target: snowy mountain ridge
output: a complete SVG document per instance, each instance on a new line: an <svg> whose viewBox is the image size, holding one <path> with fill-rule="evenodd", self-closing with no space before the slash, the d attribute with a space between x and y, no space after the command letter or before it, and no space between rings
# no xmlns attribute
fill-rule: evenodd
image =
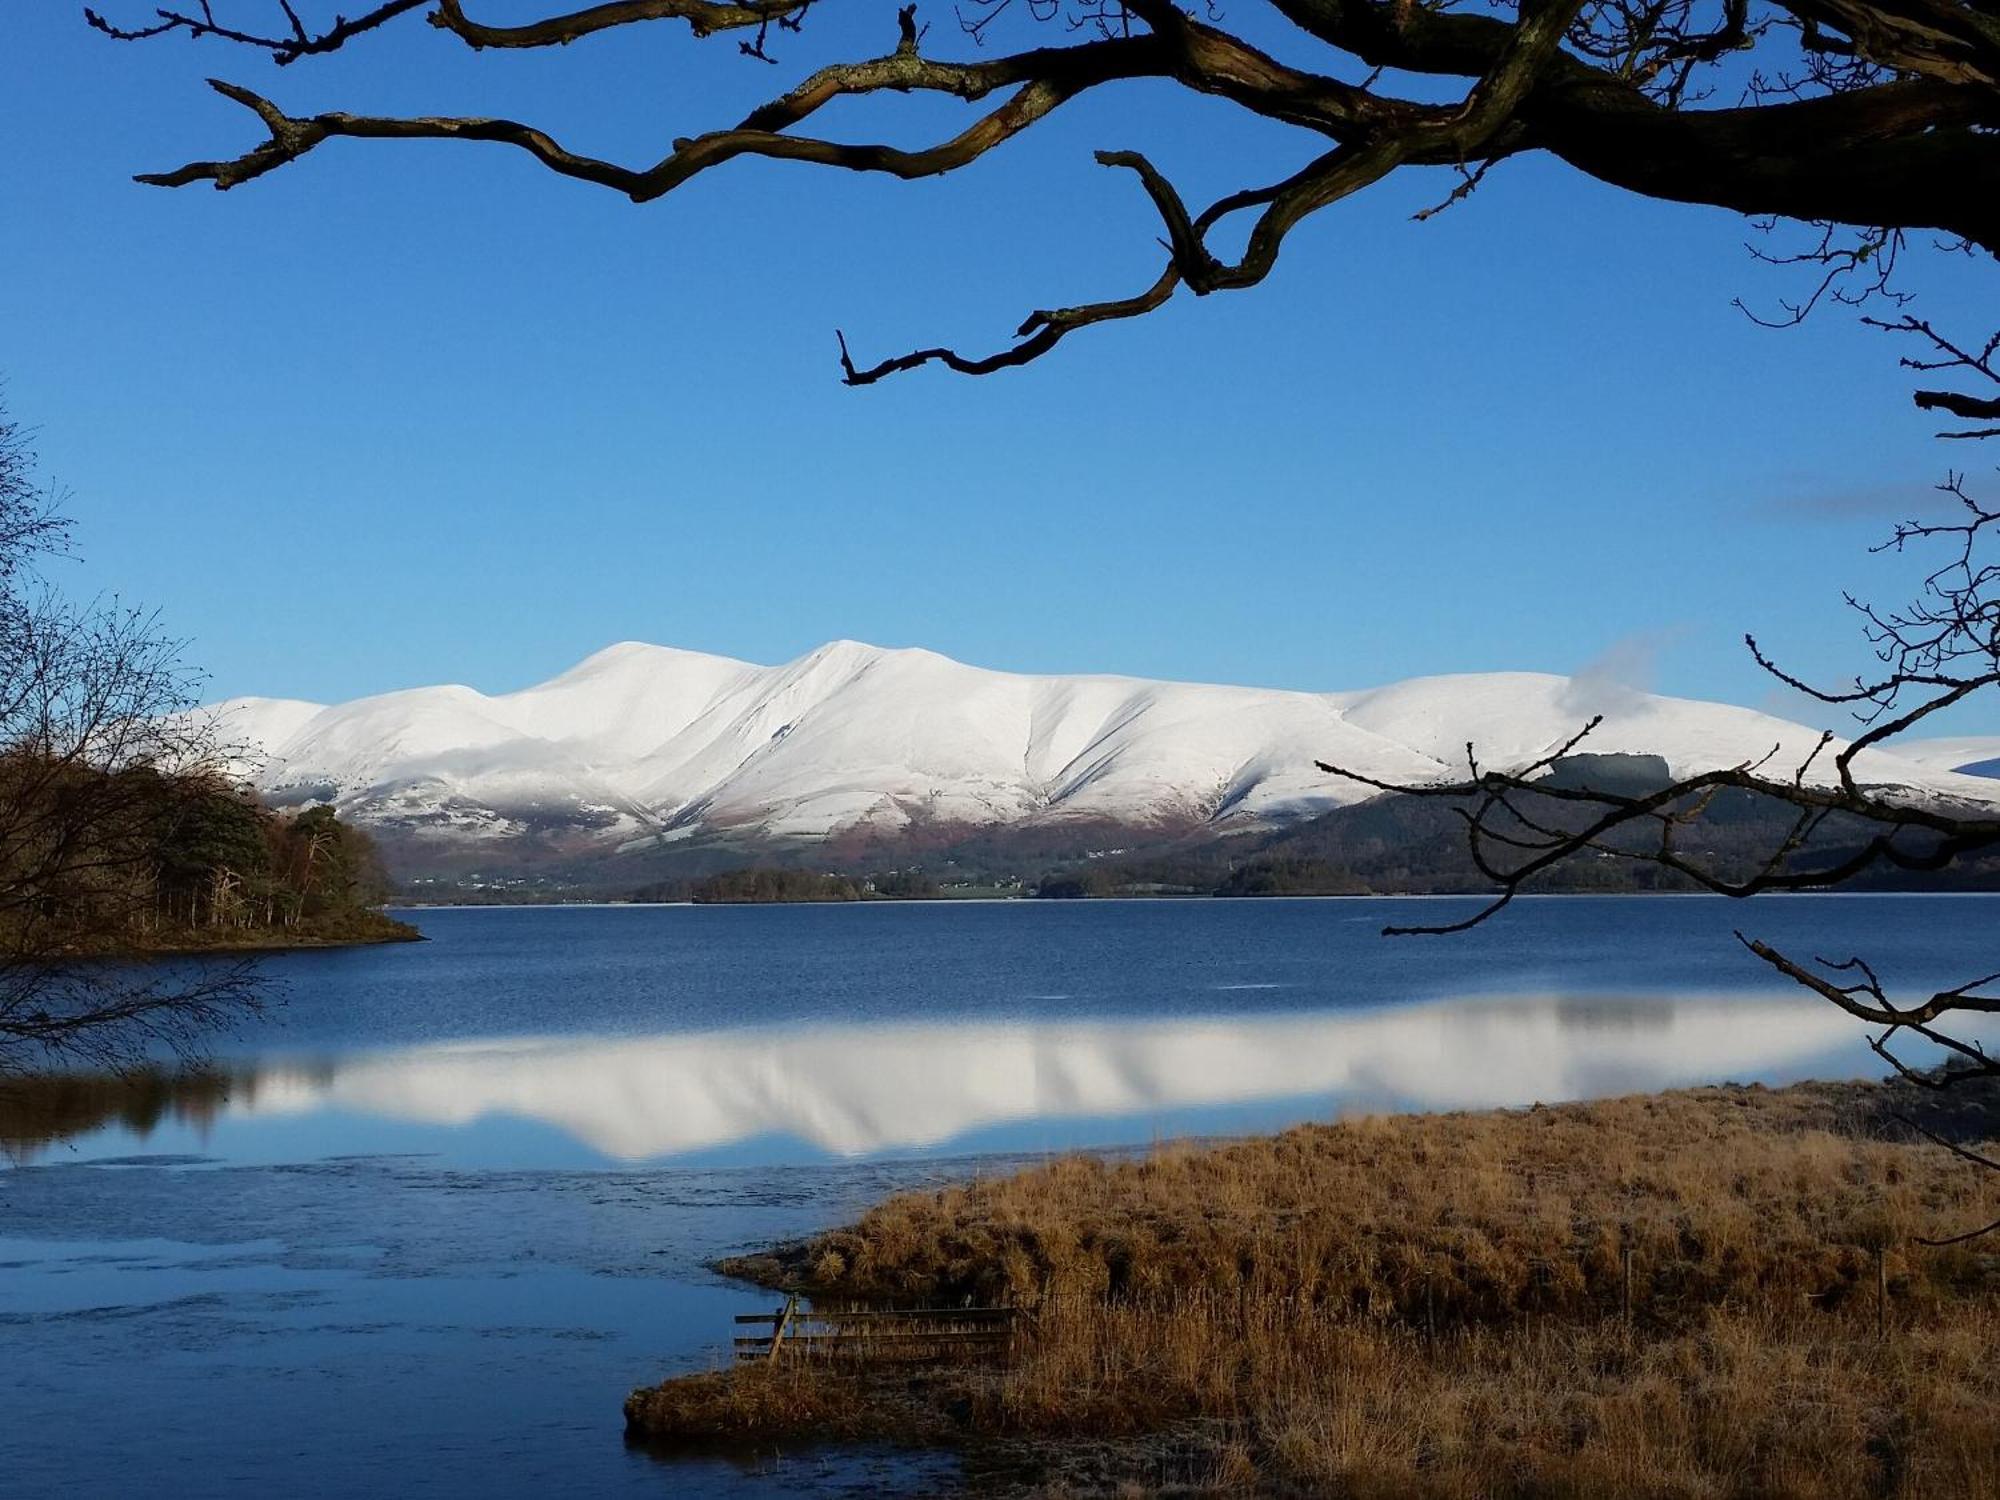
<svg viewBox="0 0 2000 1500"><path fill-rule="evenodd" d="M885 649L842 639L776 667L631 641L608 647L546 683L494 696L457 685L401 690L334 705L270 698L234 698L208 709L245 775L279 805L325 800L361 823L424 842L485 843L531 835L575 851L663 847L690 840L816 840L857 830L890 836L922 826L976 827L1085 819L1157 827L1255 828L1293 821L1372 796L1370 789L1318 771L1322 759L1391 783L1425 782L1462 775L1468 740L1488 767L1524 766L1564 743L1594 713L1606 716L1581 749L1662 756L1680 774L1760 759L1793 769L1819 740L1816 730L1741 707L1653 695L1593 678L1511 672L1418 678L1366 691L1325 693L1168 682L1113 676L1037 676L978 669L922 649ZM1969 801L1992 797L1993 783L1877 751L1856 759L1862 778Z"/></svg>

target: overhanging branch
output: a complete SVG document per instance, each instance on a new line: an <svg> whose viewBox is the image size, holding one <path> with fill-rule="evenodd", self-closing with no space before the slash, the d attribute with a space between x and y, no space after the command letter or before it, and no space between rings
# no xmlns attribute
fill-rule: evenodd
<svg viewBox="0 0 2000 1500"><path fill-rule="evenodd" d="M1161 78L1320 138L1319 154L1277 186L1228 194L1197 216L1139 151L1104 152L1099 159L1137 173L1165 222L1175 278L1200 294L1255 285L1268 276L1286 234L1305 218L1407 166L1445 166L1473 176L1504 157L1544 149L1599 180L1650 196L1826 222L1944 231L1987 249L2000 248L2000 95L1994 83L2000 29L1974 0L1912 0L1883 12L1881 0L1777 0L1776 12L1829 48L1838 40L1857 67L1809 88L1763 89L1741 107L1712 109L1688 105L1691 71L1761 42L1770 28L1737 0L1720 0L1706 23L1694 7L1594 7L1558 0L1487 14L1414 7L1401 0L1272 0L1300 28L1376 71L1364 85L1296 66L1163 0L1118 0L1117 19L1092 40L973 63L924 58L912 9L898 15L899 44L889 56L822 68L729 128L683 138L652 165L627 165L573 151L534 123L478 116L290 115L241 84L214 85L261 117L270 138L242 154L142 176L150 185L235 187L299 159L330 139L475 139L512 146L557 173L649 202L709 168L745 155L913 178L958 170L1087 90L1135 77ZM287 23L266 34L218 22L206 0L142 26L120 27L91 12L93 26L131 40L171 31L262 48L282 62L339 49L414 11L474 48L546 48L653 21L682 22L697 36L754 28L756 56L769 27L795 27L818 0L611 0L502 24L467 14L471 0L394 0L315 32L284 0L273 0ZM933 92L975 101L1003 88L1012 95L958 135L918 148L793 136L792 129L831 99L887 92ZM1029 320L1015 347L977 359L934 348L844 372L852 383L931 362L973 374L1027 363L1073 329L1157 308L1173 287L1162 282L1137 297L1054 310ZM1464 98L1447 104L1396 97L1378 86L1382 68L1467 79ZM1258 211L1241 259L1227 262L1207 249L1206 227L1244 208ZM1987 398L1937 392L1936 406L1975 421L1993 420Z"/></svg>

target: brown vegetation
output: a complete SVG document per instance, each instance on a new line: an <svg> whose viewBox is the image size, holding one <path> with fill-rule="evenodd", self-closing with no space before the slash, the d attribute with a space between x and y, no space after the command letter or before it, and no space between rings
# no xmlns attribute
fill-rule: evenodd
<svg viewBox="0 0 2000 1500"><path fill-rule="evenodd" d="M2000 1261L1989 1244L1921 1245L1992 1216L1993 1181L1894 1121L1927 1100L1917 1089L1814 1085L1781 1091L1726 1088L1519 1111L1341 1122L1208 1149L1178 1146L1119 1163L1072 1157L1006 1179L889 1199L851 1227L727 1269L833 1296L915 1300L1008 1299L1031 1309L1004 1364L943 1368L914 1384L806 1362L682 1380L634 1393L629 1420L654 1439L786 1433L785 1411L838 1412L799 1429L818 1435L929 1437L950 1428L985 1446L1021 1444L1043 1479L1082 1491L1125 1483L1249 1493L1497 1495L1963 1495L2000 1492L2000 1374L1989 1357L2000 1328ZM1979 1110L1922 1123L1957 1135Z"/></svg>
<svg viewBox="0 0 2000 1500"><path fill-rule="evenodd" d="M627 1404L628 1422L655 1440L706 1444L751 1443L778 1439L861 1440L889 1436L902 1440L943 1439L950 1430L941 1413L918 1400L897 1400L886 1385L861 1381L853 1368L787 1361L748 1364L732 1370L699 1373L634 1392Z"/></svg>
<svg viewBox="0 0 2000 1500"><path fill-rule="evenodd" d="M80 604L65 599L36 574L43 559L67 551L70 530L55 493L39 482L26 435L0 408L0 1079L76 1068L116 1069L168 1054L195 1055L216 1031L259 1013L269 993L251 964L132 965L95 959L416 938L417 932L371 909L387 891L371 840L323 806L279 815L237 784L210 716L193 711L195 681L152 615L103 600Z"/></svg>

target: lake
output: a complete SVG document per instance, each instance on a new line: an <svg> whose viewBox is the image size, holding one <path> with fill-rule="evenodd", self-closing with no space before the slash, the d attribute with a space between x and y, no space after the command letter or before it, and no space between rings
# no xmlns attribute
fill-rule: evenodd
<svg viewBox="0 0 2000 1500"><path fill-rule="evenodd" d="M266 963L284 1002L267 1021L218 1043L213 1073L172 1088L81 1082L53 1106L0 1092L0 1348L13 1381L0 1422L0 1486L8 1496L94 1493L491 1496L931 1493L953 1480L950 1459L889 1453L661 1461L623 1445L619 1404L632 1385L720 1360L733 1314L772 1302L705 1269L714 1256L845 1220L891 1190L1006 1169L1057 1150L1265 1130L1354 1111L1511 1105L1699 1083L1879 1075L1859 1025L1783 983L1732 937L1734 927L1803 956L1864 954L1902 996L1958 983L1994 968L2000 897L1835 895L1734 902L1692 897L1534 898L1463 936L1383 939L1382 925L1460 917L1473 903L1439 899L440 909L409 912L429 943L287 954Z"/></svg>

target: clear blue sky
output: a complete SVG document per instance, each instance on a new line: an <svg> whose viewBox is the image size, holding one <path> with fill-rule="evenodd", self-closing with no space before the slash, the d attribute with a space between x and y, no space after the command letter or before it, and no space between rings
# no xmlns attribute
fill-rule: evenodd
<svg viewBox="0 0 2000 1500"><path fill-rule="evenodd" d="M1157 84L1085 98L963 174L917 185L781 164L739 164L647 207L550 175L503 147L342 142L233 193L137 187L128 175L248 148L262 132L200 84L210 72L263 89L287 107L519 114L586 148L648 161L673 137L726 123L825 57L884 52L894 39L892 0L814 19L775 69L661 25L542 53L475 55L416 18L345 54L284 69L220 44L115 45L89 32L68 0L9 6L0 53L0 323L8 401L72 496L86 560L63 577L156 606L210 674L210 691L329 698L450 680L498 691L542 679L613 639L638 638L775 662L835 636L927 646L984 666L1339 688L1452 670L1580 668L1606 652L1648 656L1657 689L1783 708L1739 646L1750 627L1803 671L1837 675L1864 662L1839 590L1895 596L1909 572L1864 550L1954 460L1910 406L1892 345L1837 312L1790 333L1761 331L1730 306L1736 294L1769 306L1799 283L1749 260L1739 217L1624 198L1540 159L1505 164L1470 201L1423 225L1408 216L1450 184L1412 175L1309 222L1264 287L1082 334L1040 365L976 381L927 370L858 392L837 383L835 326L867 357L941 340L995 348L1029 308L1136 291L1158 270L1157 221L1131 178L1093 165L1093 147L1144 149L1195 197L1273 178L1305 159L1311 143ZM962 105L889 98L827 115L843 132L916 140L964 120ZM1941 266L1927 308L1946 320L1972 305L1972 267Z"/></svg>

